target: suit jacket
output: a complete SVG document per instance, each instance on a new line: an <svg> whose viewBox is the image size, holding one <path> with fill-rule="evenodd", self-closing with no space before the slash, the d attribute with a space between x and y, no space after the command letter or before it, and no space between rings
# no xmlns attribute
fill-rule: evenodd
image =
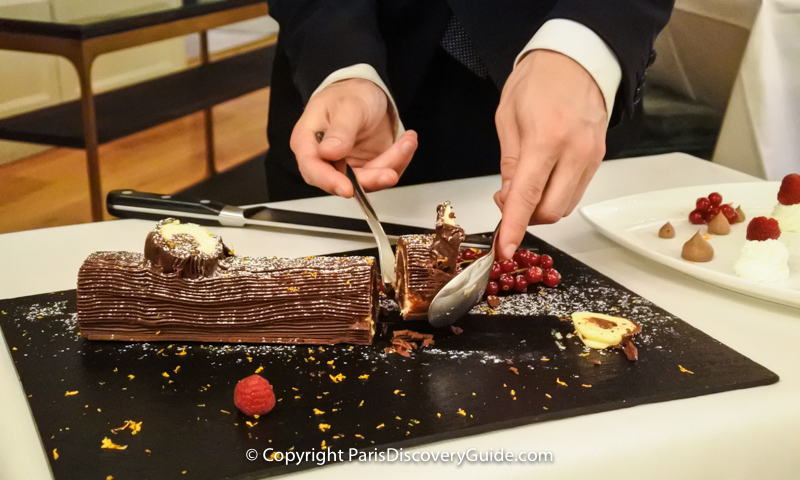
<svg viewBox="0 0 800 480"><path fill-rule="evenodd" d="M420 132L420 147L400 183L415 183L499 172L499 149L493 119L500 92L513 67L515 58L539 28L548 20L558 18L570 19L586 25L601 37L617 55L623 74L610 125L609 143L614 144L615 136L630 137L629 128L640 105L645 71L655 58L652 46L656 36L668 21L674 0L494 0L482 2L466 0L270 0L270 14L281 24L273 73L268 132L270 145L266 166L270 198L274 200L314 195L320 192L302 183L288 141L292 129L310 95L329 74L338 69L360 63L371 64L391 90L404 124ZM445 54L438 44L452 15L459 20L489 72L489 79L481 80Z"/></svg>

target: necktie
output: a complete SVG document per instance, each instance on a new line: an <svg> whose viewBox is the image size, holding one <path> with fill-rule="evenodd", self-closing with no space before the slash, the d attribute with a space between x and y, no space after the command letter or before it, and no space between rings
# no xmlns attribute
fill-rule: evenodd
<svg viewBox="0 0 800 480"><path fill-rule="evenodd" d="M442 37L440 44L445 51L467 68L481 78L484 79L488 76L488 70L486 66L482 61L470 39L458 20L453 16L450 20Z"/></svg>

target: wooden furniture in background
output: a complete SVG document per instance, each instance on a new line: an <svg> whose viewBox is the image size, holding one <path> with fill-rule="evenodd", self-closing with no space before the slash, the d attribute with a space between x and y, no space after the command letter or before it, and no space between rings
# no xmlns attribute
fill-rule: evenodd
<svg viewBox="0 0 800 480"><path fill-rule="evenodd" d="M81 95L80 100L0 120L0 138L85 149L90 191L92 220L97 221L103 219L103 200L99 163L99 148L101 144L191 113L203 111L208 174L215 173L212 115L210 109L213 105L265 87L269 84L272 49L268 48L227 60L225 64L209 63L206 30L248 19L267 15L267 4L258 0L216 0L200 3L195 0L185 0L180 7L84 24L58 23L12 19L0 19L0 49L60 55L72 62L78 73ZM187 71L116 90L95 97L90 78L94 59L105 53L198 32L201 33L201 65Z"/></svg>

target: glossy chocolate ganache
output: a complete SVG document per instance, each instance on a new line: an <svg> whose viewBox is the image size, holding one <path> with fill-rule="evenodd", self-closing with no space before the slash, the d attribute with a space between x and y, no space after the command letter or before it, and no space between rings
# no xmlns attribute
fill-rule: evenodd
<svg viewBox="0 0 800 480"><path fill-rule="evenodd" d="M77 294L78 325L83 336L91 340L151 341L161 340L182 341L317 344L353 343L371 344L377 311L377 269L373 257L311 257L295 259L247 257L234 255L219 238L211 235L201 227L168 219L159 223L146 239L145 254L126 252L95 252L87 258L79 271Z"/></svg>
<svg viewBox="0 0 800 480"><path fill-rule="evenodd" d="M458 264L458 254L465 235L464 230L455 223L455 215L449 202L437 206L437 219L435 233L423 235L407 235L399 237L397 245L396 266L397 289L396 290L397 299L404 320L425 319L431 301L443 286L459 273Z"/></svg>

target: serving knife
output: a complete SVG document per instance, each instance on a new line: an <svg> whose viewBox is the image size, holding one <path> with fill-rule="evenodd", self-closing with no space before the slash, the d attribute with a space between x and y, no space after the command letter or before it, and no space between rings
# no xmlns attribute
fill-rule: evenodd
<svg viewBox="0 0 800 480"><path fill-rule="evenodd" d="M117 217L156 220L171 217L202 224L238 227L262 227L282 229L291 229L368 237L372 238L372 232L365 220L321 214L278 209L262 205L233 206L207 199L199 199L178 195L166 195L136 191L131 189L109 191L106 201L108 213ZM434 233L432 229L389 223L382 223L385 232L394 242L399 235ZM464 246L489 246L489 237L482 235L468 235Z"/></svg>

